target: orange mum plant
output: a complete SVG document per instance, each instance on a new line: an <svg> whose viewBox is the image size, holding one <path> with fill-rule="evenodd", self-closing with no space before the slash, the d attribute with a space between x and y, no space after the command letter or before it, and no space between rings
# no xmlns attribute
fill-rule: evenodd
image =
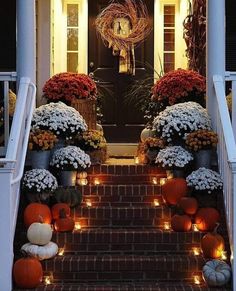
<svg viewBox="0 0 236 291"><path fill-rule="evenodd" d="M188 134L186 140L186 144L188 148L189 149L196 152L197 151L204 149L208 149L215 148L217 145L218 141L218 137L216 133L210 130L198 130Z"/></svg>
<svg viewBox="0 0 236 291"><path fill-rule="evenodd" d="M47 150L51 150L54 146L55 144L58 140L55 134L54 134L50 131L37 129L30 132L28 148L30 149L28 150L34 150L38 151L43 150L43 151Z"/></svg>

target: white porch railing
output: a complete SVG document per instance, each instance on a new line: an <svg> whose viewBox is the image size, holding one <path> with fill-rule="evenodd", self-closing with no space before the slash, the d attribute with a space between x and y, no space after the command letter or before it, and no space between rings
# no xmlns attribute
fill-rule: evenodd
<svg viewBox="0 0 236 291"><path fill-rule="evenodd" d="M0 159L0 192L1 196L0 211L0 238L1 236L0 245L0 254L2 263L0 265L0 291L12 291L12 275L13 253L13 243L19 203L20 181L23 174L25 159L27 150L28 140L32 116L35 105L35 101L36 89L33 83L31 83L29 78L21 78L18 91L15 111L13 120L5 158Z"/></svg>
<svg viewBox="0 0 236 291"><path fill-rule="evenodd" d="M234 124L235 120L233 118L233 125L231 122L226 100L225 91L225 84L221 75L214 75L213 79L216 97L216 111L214 115L212 115L214 125L219 137L218 150L218 155L219 169L224 183L223 187L225 207L227 225L229 237L231 252L231 261L234 274L236 271L236 261L233 256L236 256L236 186L236 151L235 136L233 132L233 128L236 124ZM233 291L236 291L236 279L235 275L233 277ZM233 86L233 96L236 92L235 84ZM236 78L233 82L234 84L236 80ZM232 75L236 77L236 74Z"/></svg>
<svg viewBox="0 0 236 291"><path fill-rule="evenodd" d="M0 152L0 156L5 156L6 152L6 146L8 142L9 134L10 130L9 113L9 93L10 83L14 81L15 84L17 75L16 72L0 72L0 85L2 86L0 95L1 94L0 98L2 99L0 109L3 107L3 124L1 128L1 141Z"/></svg>

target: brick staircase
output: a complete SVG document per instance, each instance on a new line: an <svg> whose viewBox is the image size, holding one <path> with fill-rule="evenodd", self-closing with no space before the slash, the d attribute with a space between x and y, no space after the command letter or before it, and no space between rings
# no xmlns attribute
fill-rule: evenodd
<svg viewBox="0 0 236 291"><path fill-rule="evenodd" d="M191 249L200 246L200 241L203 234L199 232L188 232L178 233L163 229L164 222L169 221L174 210L164 205L161 195L161 189L159 185L153 185L152 181L155 176L158 180L166 174L158 168L145 165L103 165L101 166L93 166L89 171L89 185L82 187L83 201L81 205L72 210L72 215L82 228L71 233L54 233L52 240L65 249L65 254L42 262L46 277L53 274L53 284L40 286L34 290L76 291L152 291L163 290L163 291L231 290L231 288L217 288L211 289L206 287L201 277L201 270L206 260L200 255L195 257ZM21 245L26 241L25 229L19 223L15 241L15 249L19 250ZM193 276L199 276L201 285L196 285L193 280ZM158 199L160 206L154 206L154 199ZM94 185L94 179L99 179L100 185ZM89 207L86 205L88 200L93 204ZM222 227L223 232L227 228ZM227 240L227 233L224 234Z"/></svg>

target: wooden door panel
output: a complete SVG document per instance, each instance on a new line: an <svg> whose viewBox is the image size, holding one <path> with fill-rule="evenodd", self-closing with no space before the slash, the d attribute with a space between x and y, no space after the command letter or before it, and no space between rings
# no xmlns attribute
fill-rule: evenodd
<svg viewBox="0 0 236 291"><path fill-rule="evenodd" d="M125 103L125 97L128 93L129 88L134 81L144 78L147 73L145 62L149 63L153 68L153 31L149 36L146 41L135 49L136 72L134 76L123 74L119 74L119 58L112 55L112 49L107 48L96 31L94 23L97 16L103 8L110 4L110 0L89 0L89 56L88 71L93 72L95 79L99 80L98 86L102 87L102 91L105 96L102 103L103 107L104 120L103 125L106 137L109 142L138 142L140 133L143 126L143 114L136 108L132 105ZM145 0L149 11L149 16L153 25L154 0ZM91 61L95 66L90 66Z"/></svg>

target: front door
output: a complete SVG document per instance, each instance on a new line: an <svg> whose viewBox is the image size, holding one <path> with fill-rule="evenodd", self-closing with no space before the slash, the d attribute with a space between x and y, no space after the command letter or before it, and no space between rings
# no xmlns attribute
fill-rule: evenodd
<svg viewBox="0 0 236 291"><path fill-rule="evenodd" d="M101 10L109 4L111 0L88 0L89 22L89 45L88 68L88 72L93 74L98 81L98 86L103 95L102 100L102 104L103 120L102 124L105 132L105 136L108 142L119 143L125 142L126 143L138 142L141 130L144 124L143 113L133 105L127 102L127 95L133 82L142 79L150 73L150 67L154 67L153 63L154 55L154 37L153 30L146 40L139 46L135 50L135 63L136 71L134 76L119 73L119 58L112 55L112 50L106 47L97 33L94 23L97 15L101 12ZM153 28L154 19L154 0L145 0L148 10L152 28Z"/></svg>

